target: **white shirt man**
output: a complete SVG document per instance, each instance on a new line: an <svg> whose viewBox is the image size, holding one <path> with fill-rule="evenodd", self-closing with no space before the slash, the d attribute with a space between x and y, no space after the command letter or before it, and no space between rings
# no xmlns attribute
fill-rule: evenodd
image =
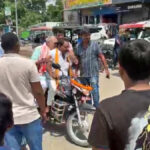
<svg viewBox="0 0 150 150"><path fill-rule="evenodd" d="M61 76L63 71L64 75L68 76L69 64L68 60L68 56L67 52L64 56L64 58L61 51L59 49L58 52L59 60L59 64L61 67L61 71L59 71L59 76ZM50 57L51 55L52 62L56 63L55 62L55 58L57 49L55 49L49 52ZM55 70L54 68L53 70Z"/></svg>
<svg viewBox="0 0 150 150"><path fill-rule="evenodd" d="M57 86L56 83L56 78L59 78L62 74L63 71L64 75L68 76L69 74L68 75L70 64L68 60L68 50L69 42L67 40L63 39L58 42L58 48L56 48L49 52L49 54L51 57L53 63L58 63L61 67L62 72L60 71L59 70L57 75L54 68L51 68L51 65L47 66L47 69L50 75L51 73L55 76L51 76L51 81L50 79L51 84L50 85L52 86L49 90L50 93L48 94L49 96L47 102L48 105L51 106L52 102L54 99L55 94Z"/></svg>

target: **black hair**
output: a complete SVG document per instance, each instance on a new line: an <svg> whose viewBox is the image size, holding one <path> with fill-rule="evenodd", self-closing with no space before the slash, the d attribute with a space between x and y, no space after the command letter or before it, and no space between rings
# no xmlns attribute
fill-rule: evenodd
<svg viewBox="0 0 150 150"><path fill-rule="evenodd" d="M66 42L69 42L69 39L68 38L65 38L58 40L57 45L58 47L63 45L65 41Z"/></svg>
<svg viewBox="0 0 150 150"><path fill-rule="evenodd" d="M10 33L7 33L3 35L2 34L1 41L1 45L5 52L9 51L13 51L14 48L19 41L17 35L14 34L14 33L8 32Z"/></svg>
<svg viewBox="0 0 150 150"><path fill-rule="evenodd" d="M11 127L14 123L13 119L12 104L10 100L3 94L0 93L0 144L2 144L5 133L7 129Z"/></svg>
<svg viewBox="0 0 150 150"><path fill-rule="evenodd" d="M148 79L150 75L150 43L148 41L140 39L141 40L137 40L131 41L122 46L122 47L119 54L119 62L121 66L125 69L128 75L131 79L135 81Z"/></svg>
<svg viewBox="0 0 150 150"><path fill-rule="evenodd" d="M80 31L81 36L82 35L85 34L90 34L90 30L86 27L84 28Z"/></svg>
<svg viewBox="0 0 150 150"><path fill-rule="evenodd" d="M56 27L55 26L52 30L55 36L60 33L60 34L64 34L65 33L64 29Z"/></svg>

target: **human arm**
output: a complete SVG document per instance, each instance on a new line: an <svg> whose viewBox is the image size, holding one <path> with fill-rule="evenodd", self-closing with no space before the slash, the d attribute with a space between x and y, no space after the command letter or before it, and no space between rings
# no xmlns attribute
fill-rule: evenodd
<svg viewBox="0 0 150 150"><path fill-rule="evenodd" d="M35 62L38 61L39 58L41 53L41 49L42 48L38 47L36 48L35 48L31 57L31 60L34 60Z"/></svg>
<svg viewBox="0 0 150 150"><path fill-rule="evenodd" d="M106 78L110 78L110 74L108 68L107 62L104 55L103 54L102 49L101 49L99 44L96 42L95 42L96 56L101 59L101 61L104 66L104 67L106 74Z"/></svg>
<svg viewBox="0 0 150 150"><path fill-rule="evenodd" d="M45 122L47 120L47 116L48 110L46 107L45 99L43 90L41 86L40 82L31 82L31 86L33 94L36 100L39 107L40 113L41 116L43 121Z"/></svg>
<svg viewBox="0 0 150 150"><path fill-rule="evenodd" d="M101 60L104 66L105 71L106 75L106 78L110 78L110 74L108 68L107 62L104 55L101 53L100 52L99 57Z"/></svg>
<svg viewBox="0 0 150 150"><path fill-rule="evenodd" d="M31 61L32 59L35 63L38 69L39 69L41 64L42 60L39 60L41 52L41 47L40 46L35 48L31 57Z"/></svg>
<svg viewBox="0 0 150 150"><path fill-rule="evenodd" d="M69 56L72 62L76 65L78 65L78 60L75 54L71 43L69 43L69 49L68 47L69 55Z"/></svg>
<svg viewBox="0 0 150 150"><path fill-rule="evenodd" d="M59 77L57 75L57 78L55 72L52 67L52 62L47 62L46 69L49 75L54 79L58 79Z"/></svg>
<svg viewBox="0 0 150 150"><path fill-rule="evenodd" d="M77 45L74 50L74 54L78 62L79 63L73 64L73 66L75 70L75 76L77 77L79 74L80 64L80 60L79 47L78 49L79 45Z"/></svg>
<svg viewBox="0 0 150 150"><path fill-rule="evenodd" d="M45 120L46 122L47 118L46 115L48 111L47 111L45 99L44 93L42 87L40 83L39 75L36 67L35 64L32 64L29 69L29 80L31 87L33 96L34 96L36 100L39 107L41 116L44 122Z"/></svg>

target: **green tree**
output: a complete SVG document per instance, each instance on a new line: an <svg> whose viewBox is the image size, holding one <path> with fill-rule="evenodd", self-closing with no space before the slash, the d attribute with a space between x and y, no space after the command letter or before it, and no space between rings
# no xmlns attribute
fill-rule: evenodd
<svg viewBox="0 0 150 150"><path fill-rule="evenodd" d="M27 7L25 8L34 12L41 13L45 13L46 9L46 1L48 0L19 0L23 3L24 7Z"/></svg>
<svg viewBox="0 0 150 150"><path fill-rule="evenodd" d="M19 27L27 28L28 26L42 22L49 21L62 21L63 19L63 5L62 0L57 0L56 2L56 6L49 5L47 9L45 4L47 0L17 0L17 4L18 18ZM15 0L0 0L0 20L1 24L5 24L6 17L4 13L5 11L5 7L10 7L11 9L11 15L10 17L13 22L13 25L15 25Z"/></svg>
<svg viewBox="0 0 150 150"><path fill-rule="evenodd" d="M42 18L42 15L41 14L37 14L36 12L29 11L27 12L26 12L24 16L20 19L20 23L21 27L26 28L31 25L37 24L41 22Z"/></svg>
<svg viewBox="0 0 150 150"><path fill-rule="evenodd" d="M56 5L55 6L51 5L49 5L47 11L46 15L46 19L49 21L55 22L59 22L63 21L63 5L62 0L57 0L56 3Z"/></svg>

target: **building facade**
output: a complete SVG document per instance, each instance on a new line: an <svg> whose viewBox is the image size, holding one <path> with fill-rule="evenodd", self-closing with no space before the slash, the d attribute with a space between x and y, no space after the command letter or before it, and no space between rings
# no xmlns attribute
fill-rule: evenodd
<svg viewBox="0 0 150 150"><path fill-rule="evenodd" d="M64 21L67 22L69 21L70 22L81 24L89 24L108 23L115 23L120 24L134 22L146 20L150 19L150 0L64 0Z"/></svg>
<svg viewBox="0 0 150 150"><path fill-rule="evenodd" d="M135 22L142 21L150 19L150 0L113 0L113 4L115 7L117 15L119 19L118 20L118 24L129 23Z"/></svg>

